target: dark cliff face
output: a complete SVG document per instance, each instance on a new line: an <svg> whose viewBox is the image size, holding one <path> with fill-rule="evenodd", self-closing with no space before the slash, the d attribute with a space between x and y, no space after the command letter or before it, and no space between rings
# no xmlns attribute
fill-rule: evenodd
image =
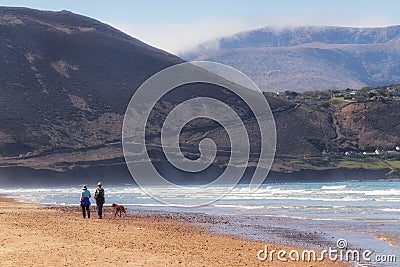
<svg viewBox="0 0 400 267"><path fill-rule="evenodd" d="M202 44L181 57L188 59L210 60L231 65L241 70L248 75L265 91L278 91L291 90L300 91L353 88L360 88L364 86L375 86L396 83L400 80L400 51L400 25L381 28L320 27L302 27L277 30L266 28L239 33L232 36L218 39L214 41Z"/></svg>

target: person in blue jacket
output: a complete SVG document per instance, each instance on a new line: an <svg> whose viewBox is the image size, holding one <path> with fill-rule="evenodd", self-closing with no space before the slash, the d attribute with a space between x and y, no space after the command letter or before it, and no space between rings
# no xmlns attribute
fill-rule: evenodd
<svg viewBox="0 0 400 267"><path fill-rule="evenodd" d="M87 188L85 184L82 189L80 200L80 204L82 209L83 218L85 219L86 217L86 213L87 211L87 216L89 220L90 218L90 206L91 204L89 199L91 196L90 192Z"/></svg>

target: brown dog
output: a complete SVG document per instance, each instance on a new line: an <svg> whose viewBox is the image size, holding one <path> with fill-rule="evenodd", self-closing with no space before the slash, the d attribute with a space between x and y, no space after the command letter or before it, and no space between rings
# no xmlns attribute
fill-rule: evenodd
<svg viewBox="0 0 400 267"><path fill-rule="evenodd" d="M115 212L114 216L117 217L115 216L119 213L120 218L122 214L122 211L125 215L126 217L126 211L124 206L113 203L112 206L114 208Z"/></svg>

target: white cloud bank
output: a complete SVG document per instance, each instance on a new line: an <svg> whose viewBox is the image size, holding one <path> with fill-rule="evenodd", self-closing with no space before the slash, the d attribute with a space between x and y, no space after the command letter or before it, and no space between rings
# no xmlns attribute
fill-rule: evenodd
<svg viewBox="0 0 400 267"><path fill-rule="evenodd" d="M220 37L227 36L243 31L253 29L269 26L279 28L301 26L343 26L366 27L379 27L400 24L400 21L394 21L389 19L384 16L366 14L361 16L356 16L347 14L305 14L293 16L277 16L230 19L204 19L185 24L158 24L154 23L139 25L133 25L128 23L110 22L107 23L146 43L174 54L178 55L192 49L202 42L209 41Z"/></svg>

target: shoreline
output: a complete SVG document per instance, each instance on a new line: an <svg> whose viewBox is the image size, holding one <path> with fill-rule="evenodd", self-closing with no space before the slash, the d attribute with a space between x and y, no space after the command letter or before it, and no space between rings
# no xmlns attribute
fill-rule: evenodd
<svg viewBox="0 0 400 267"><path fill-rule="evenodd" d="M352 219L328 217L332 219L295 215L279 216L279 214L243 213L238 209L225 211L209 209L195 209L167 208L151 204L147 205L133 204L122 201L130 215L130 219L142 219L160 222L176 223L199 227L214 234L220 234L247 240L316 250L337 249L336 242L340 239L346 239L349 245L349 249L356 249L360 251L372 249L376 255L399 255L396 249L400 243L400 235L396 230L400 219L394 218L386 220L377 220L373 218L365 220L358 218ZM45 209L68 213L80 214L78 206L75 202L67 201L59 204L43 201L39 204ZM120 200L125 198L123 194L119 197L113 196L107 200L121 204ZM106 214L111 213L110 204L106 204ZM376 266L362 260L362 266ZM2 193L11 196L16 196L11 191ZM358 266L355 261L351 261L352 266ZM26 203L34 203L28 199ZM95 205L91 205L94 211ZM392 266L390 264L381 266ZM47 194L52 194L50 190Z"/></svg>
<svg viewBox="0 0 400 267"><path fill-rule="evenodd" d="M0 184L8 186L45 184L53 186L58 185L96 183L100 176L102 180L108 184L130 184L135 183L126 165L121 163L112 165L99 165L95 164L87 166L76 166L62 171L43 168L33 168L25 166L0 166ZM400 181L400 177L388 177L387 175L391 170L387 168L382 169L346 168L329 168L327 169L300 169L287 172L281 171L271 170L264 182L265 184L274 183L303 183L324 182L377 181ZM176 173L168 173L168 177L179 177L170 181L184 185L199 185L206 184L212 181L201 176L193 178L190 184L180 171ZM245 184L249 183L253 169L250 166L245 172L240 182L241 184ZM213 166L213 172L218 173L222 169L217 166ZM320 177L324 177L323 181Z"/></svg>
<svg viewBox="0 0 400 267"><path fill-rule="evenodd" d="M83 221L79 208L74 206L52 207L23 203L0 196L0 254L4 266L18 266L22 265L31 266L49 265L56 266L80 266L93 263L108 266L120 265L125 266L243 266L311 266L316 264L320 266L350 266L346 263L336 262L326 260L319 262L297 262L266 261L262 262L257 259L257 253L267 245L270 250L278 250L282 249L289 251L294 249L302 251L301 247L256 241L237 237L230 235L213 233L205 227L196 226L185 218L178 219L173 217L164 218L155 215L150 212L144 212L139 216L131 213L125 218L115 218L110 215L110 207L105 209L105 219L99 220L96 213L92 211L92 219ZM222 220L207 223L224 224ZM202 218L195 214L193 220Z"/></svg>

